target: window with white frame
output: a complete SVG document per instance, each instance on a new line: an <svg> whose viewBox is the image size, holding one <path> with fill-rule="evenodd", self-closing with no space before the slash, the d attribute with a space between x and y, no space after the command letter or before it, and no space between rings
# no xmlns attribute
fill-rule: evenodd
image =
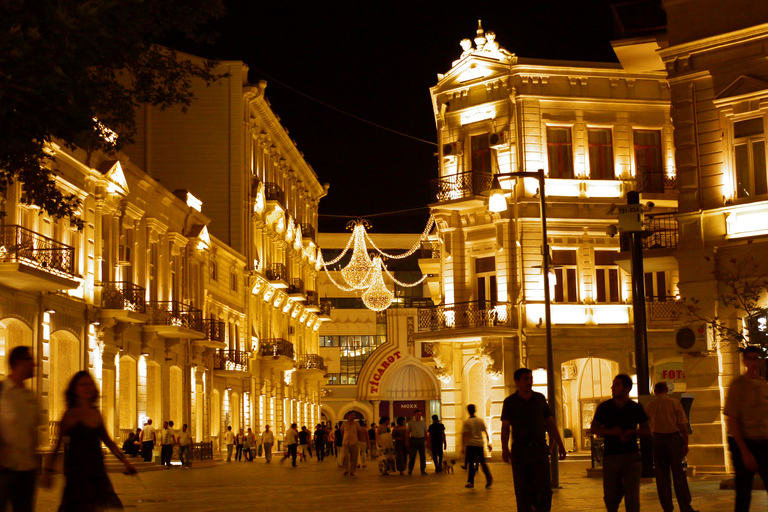
<svg viewBox="0 0 768 512"><path fill-rule="evenodd" d="M748 198L768 194L768 177L766 173L766 142L763 116L733 122L733 153L736 184L736 198Z"/></svg>
<svg viewBox="0 0 768 512"><path fill-rule="evenodd" d="M571 131L571 127L550 127L548 126L546 130L549 171L548 178L556 178L571 179L574 177L573 164L573 157Z"/></svg>
<svg viewBox="0 0 768 512"><path fill-rule="evenodd" d="M639 181L641 189L645 192L652 193L663 193L665 185L665 174L663 166L662 149L662 139L660 130L633 130L633 141L635 160L636 177Z"/></svg>
<svg viewBox="0 0 768 512"><path fill-rule="evenodd" d="M573 303L578 302L578 280L577 251L574 249L556 249L552 251L552 265L554 269L556 282L554 286L554 302L564 303Z"/></svg>
<svg viewBox="0 0 768 512"><path fill-rule="evenodd" d="M588 141L590 176L591 179L600 180L610 180L615 179L613 151L611 130L607 128L588 128Z"/></svg>
<svg viewBox="0 0 768 512"><path fill-rule="evenodd" d="M477 295L478 303L480 308L485 308L487 303L490 306L494 306L497 301L497 287L495 261L495 256L475 258L475 274L477 285Z"/></svg>
<svg viewBox="0 0 768 512"><path fill-rule="evenodd" d="M644 283L646 298L647 300L665 302L671 293L667 288L667 279L666 272L662 271L657 272L646 272L644 276Z"/></svg>
<svg viewBox="0 0 768 512"><path fill-rule="evenodd" d="M616 303L620 301L619 269L615 262L617 252L608 250L595 250L595 271L596 275L595 286L595 301L598 303Z"/></svg>

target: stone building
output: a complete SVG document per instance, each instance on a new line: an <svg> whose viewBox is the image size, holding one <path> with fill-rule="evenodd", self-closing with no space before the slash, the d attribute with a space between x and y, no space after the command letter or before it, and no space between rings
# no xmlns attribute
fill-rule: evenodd
<svg viewBox="0 0 768 512"><path fill-rule="evenodd" d="M611 378L619 372L635 374L629 255L618 239L607 234L608 227L617 223L614 205L625 204L627 191L639 190L642 204L655 203L644 222L652 234L644 241L651 373L683 364L674 344L674 333L682 312L677 303L678 265L671 253L678 239L673 213L677 205L676 174L669 88L664 71L628 71L617 64L543 60L514 55L498 45L494 34L478 27L475 39L461 41L463 52L430 90L437 129L440 176L432 182L435 201L429 206L437 221L441 253L438 273L429 260L423 271L441 275L441 282L432 288L435 307L420 308L417 340L434 342L436 370L441 382L442 412L453 446L457 446L467 404L473 403L498 440L502 400L515 390L512 374L520 365L533 368L536 388L546 394L544 307L539 189L535 179L501 177L509 209L499 215L488 211L488 194L494 174L544 169L546 176L547 223L552 273L550 277L557 409L560 426L574 434L574 449L589 449L589 426L597 403L610 397Z"/></svg>

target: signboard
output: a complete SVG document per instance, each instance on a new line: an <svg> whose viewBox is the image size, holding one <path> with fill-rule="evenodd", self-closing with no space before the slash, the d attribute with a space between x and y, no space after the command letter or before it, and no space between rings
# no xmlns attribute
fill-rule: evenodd
<svg viewBox="0 0 768 512"><path fill-rule="evenodd" d="M640 204L633 204L629 205L617 205L618 215L618 232L634 232L643 230L643 219L642 210L643 206Z"/></svg>
<svg viewBox="0 0 768 512"><path fill-rule="evenodd" d="M393 404L393 420L400 416L408 418L413 417L416 410L420 410L422 413L422 417L424 417L425 411L425 401L415 401L395 401Z"/></svg>

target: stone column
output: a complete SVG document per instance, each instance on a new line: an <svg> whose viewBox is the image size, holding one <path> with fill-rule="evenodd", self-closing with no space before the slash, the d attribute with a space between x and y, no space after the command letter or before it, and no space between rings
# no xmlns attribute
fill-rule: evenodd
<svg viewBox="0 0 768 512"><path fill-rule="evenodd" d="M102 375L102 394L101 403L102 414L106 431L114 438L118 440L120 439L119 431L120 427L119 422L119 415L117 414L116 389L116 371L115 358L119 348L109 345L104 345L101 355Z"/></svg>

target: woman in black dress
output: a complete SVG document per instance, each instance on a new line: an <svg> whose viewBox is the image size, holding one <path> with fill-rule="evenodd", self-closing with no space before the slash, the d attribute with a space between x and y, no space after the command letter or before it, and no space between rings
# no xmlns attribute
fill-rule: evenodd
<svg viewBox="0 0 768 512"><path fill-rule="evenodd" d="M391 433L394 442L396 469L400 475L403 475L406 468L407 460L407 436L405 424L405 417L397 417L396 424Z"/></svg>
<svg viewBox="0 0 768 512"><path fill-rule="evenodd" d="M87 371L79 371L71 380L66 392L67 409L61 420L59 437L48 467L53 468L63 436L70 437L65 450L64 469L66 483L59 512L97 512L109 508L123 509L121 501L115 493L106 472L101 446L102 441L116 457L125 464L125 474L135 474L136 470L118 448L105 429L102 417L95 404L99 396L94 380Z"/></svg>

